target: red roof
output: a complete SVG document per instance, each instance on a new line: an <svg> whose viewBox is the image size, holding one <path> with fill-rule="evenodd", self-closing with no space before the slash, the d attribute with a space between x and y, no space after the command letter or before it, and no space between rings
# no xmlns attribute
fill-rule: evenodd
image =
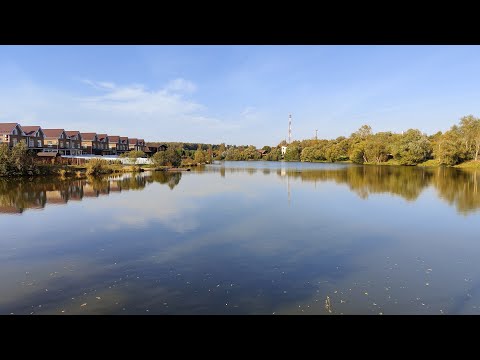
<svg viewBox="0 0 480 360"><path fill-rule="evenodd" d="M81 133L82 139L86 141L93 141L96 134L97 133Z"/></svg>
<svg viewBox="0 0 480 360"><path fill-rule="evenodd" d="M126 140L127 142L128 138L129 137L120 137L120 139L121 141Z"/></svg>
<svg viewBox="0 0 480 360"><path fill-rule="evenodd" d="M120 137L118 136L109 136L109 142L113 142L118 143L120 139Z"/></svg>
<svg viewBox="0 0 480 360"><path fill-rule="evenodd" d="M19 123L0 123L0 133L3 134L10 134L18 124Z"/></svg>
<svg viewBox="0 0 480 360"><path fill-rule="evenodd" d="M59 138L62 133L63 131L64 133L64 129L42 129L45 135L45 137L52 138Z"/></svg>
<svg viewBox="0 0 480 360"><path fill-rule="evenodd" d="M27 136L34 136L36 132L40 129L40 126L22 126L22 129Z"/></svg>
<svg viewBox="0 0 480 360"><path fill-rule="evenodd" d="M129 144L137 144L138 140L137 138L129 138Z"/></svg>
<svg viewBox="0 0 480 360"><path fill-rule="evenodd" d="M106 134L97 134L97 136L98 140L102 141L107 138L108 135Z"/></svg>

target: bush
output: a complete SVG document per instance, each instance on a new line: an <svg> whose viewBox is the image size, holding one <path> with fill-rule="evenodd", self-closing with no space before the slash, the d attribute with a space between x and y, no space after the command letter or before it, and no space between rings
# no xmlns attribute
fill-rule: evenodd
<svg viewBox="0 0 480 360"><path fill-rule="evenodd" d="M99 159L94 158L94 159L89 160L87 164L86 165L87 171L86 169L86 174L87 176L94 175L107 174L112 172L108 164L105 160Z"/></svg>
<svg viewBox="0 0 480 360"><path fill-rule="evenodd" d="M181 162L181 156L172 148L168 148L168 149L164 151L160 151L156 153L152 156L152 160L156 166L180 166Z"/></svg>
<svg viewBox="0 0 480 360"><path fill-rule="evenodd" d="M34 161L34 154L31 153L24 142L18 142L11 150L7 144L0 144L0 176L14 176L35 175L39 173L39 170Z"/></svg>

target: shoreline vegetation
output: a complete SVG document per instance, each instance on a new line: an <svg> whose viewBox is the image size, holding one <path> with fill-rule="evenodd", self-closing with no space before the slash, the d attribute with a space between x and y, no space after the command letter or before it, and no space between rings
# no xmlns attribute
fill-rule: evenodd
<svg viewBox="0 0 480 360"><path fill-rule="evenodd" d="M160 171L182 171L198 165L211 164L215 161L285 161L347 163L367 165L408 166L423 166L430 167L445 166L466 169L480 169L480 118L469 115L461 118L458 125L454 125L444 133L440 131L429 136L416 129L410 129L402 133L384 132L374 133L369 125L364 125L348 137L341 136L335 139L309 139L292 141L289 145L285 140L274 146L264 146L261 150L252 145L247 146L180 143L162 143L168 146L166 150L157 152L150 158L152 163L147 165L125 165L118 161L109 161L97 158L90 159L83 165L71 165L39 162L35 153L31 153L22 141L12 148L5 144L0 144L0 177L56 175L63 177L73 176L77 177L129 172L140 172L145 170ZM133 164L138 157L147 157L143 151L132 151L121 156L132 159Z"/></svg>

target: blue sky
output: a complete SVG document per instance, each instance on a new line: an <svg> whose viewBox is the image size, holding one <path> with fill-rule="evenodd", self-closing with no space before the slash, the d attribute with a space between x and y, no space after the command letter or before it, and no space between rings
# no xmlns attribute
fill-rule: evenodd
<svg viewBox="0 0 480 360"><path fill-rule="evenodd" d="M275 145L287 136L288 114L292 114L292 139L312 138L317 128L319 138L332 138L349 135L365 123L371 125L374 131L400 131L415 127L429 134L440 130L444 131L468 114L480 116L480 46L186 46L98 46L0 46L0 122L18 122L24 125L40 125L46 128L61 128L144 138L148 141L179 141L234 144Z"/></svg>

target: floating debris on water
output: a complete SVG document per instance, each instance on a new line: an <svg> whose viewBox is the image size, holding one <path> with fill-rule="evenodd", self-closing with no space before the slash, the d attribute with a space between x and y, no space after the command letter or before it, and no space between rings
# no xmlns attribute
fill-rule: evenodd
<svg viewBox="0 0 480 360"><path fill-rule="evenodd" d="M88 305L86 304L88 303L85 303L81 304L81 307Z"/></svg>
<svg viewBox="0 0 480 360"><path fill-rule="evenodd" d="M332 308L329 296L327 296L325 302L325 308L327 312L332 313Z"/></svg>

